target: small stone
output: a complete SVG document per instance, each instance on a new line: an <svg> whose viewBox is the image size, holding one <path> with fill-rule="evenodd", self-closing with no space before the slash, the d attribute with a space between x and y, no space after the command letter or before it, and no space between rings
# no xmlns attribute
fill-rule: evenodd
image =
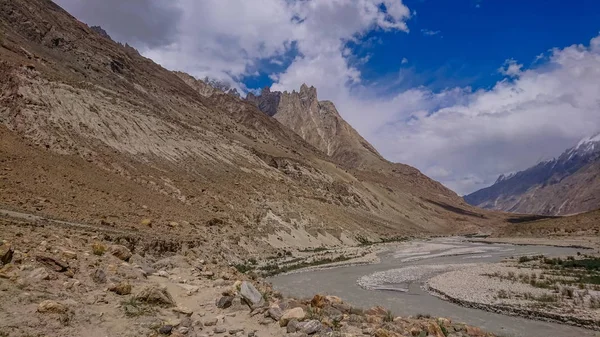
<svg viewBox="0 0 600 337"><path fill-rule="evenodd" d="M48 280L50 279L50 275L49 274L46 270L45 268L38 268L34 270L29 274L29 278L35 280Z"/></svg>
<svg viewBox="0 0 600 337"><path fill-rule="evenodd" d="M257 307L265 303L262 294L250 283L246 281L242 281L240 288L240 294L252 308Z"/></svg>
<svg viewBox="0 0 600 337"><path fill-rule="evenodd" d="M5 243L1 245L0 246L0 260L1 264L5 265L10 263L11 262L13 257L14 251L10 244L6 243Z"/></svg>
<svg viewBox="0 0 600 337"><path fill-rule="evenodd" d="M110 253L114 256L124 261L128 261L129 259L132 255L131 251L126 247L122 245L112 245L110 249Z"/></svg>
<svg viewBox="0 0 600 337"><path fill-rule="evenodd" d="M218 320L217 318L212 318L214 319L210 319L203 321L203 325L206 326L215 326L217 324Z"/></svg>
<svg viewBox="0 0 600 337"><path fill-rule="evenodd" d="M116 294L121 295L126 295L131 294L132 288L132 286L127 282L121 282L117 284L110 287L109 286L109 291L115 292Z"/></svg>
<svg viewBox="0 0 600 337"><path fill-rule="evenodd" d="M243 329L237 328L239 329L231 329L228 331L230 335L235 335L239 333L239 332L243 332L245 330Z"/></svg>
<svg viewBox="0 0 600 337"><path fill-rule="evenodd" d="M204 271L200 273L201 276L210 278L214 276L214 272L210 271Z"/></svg>
<svg viewBox="0 0 600 337"><path fill-rule="evenodd" d="M299 307L295 307L297 308L290 309L285 311L279 321L281 327L287 326L288 322L292 319L303 320L305 317L305 313L303 309Z"/></svg>
<svg viewBox="0 0 600 337"><path fill-rule="evenodd" d="M68 307L65 305L61 303L55 301L49 300L45 300L38 305L37 311L41 313L54 313L63 314L68 312Z"/></svg>
<svg viewBox="0 0 600 337"><path fill-rule="evenodd" d="M66 259L77 259L77 253L72 251L67 250L63 250L62 252L62 256Z"/></svg>
<svg viewBox="0 0 600 337"><path fill-rule="evenodd" d="M152 219L146 218L144 219L142 219L140 223L141 225L149 227L152 227Z"/></svg>
<svg viewBox="0 0 600 337"><path fill-rule="evenodd" d="M187 316L191 316L193 313L193 311L185 307L179 306L177 307L172 309L174 312L183 314Z"/></svg>
<svg viewBox="0 0 600 337"><path fill-rule="evenodd" d="M219 308L224 309L228 308L232 305L233 301L234 298L230 296L223 296L217 301L216 306Z"/></svg>
<svg viewBox="0 0 600 337"><path fill-rule="evenodd" d="M158 276L167 278L169 277L169 273L163 270L161 270L156 273L157 275Z"/></svg>
<svg viewBox="0 0 600 337"><path fill-rule="evenodd" d="M92 280L96 283L106 283L106 273L101 269L95 269L92 275Z"/></svg>
<svg viewBox="0 0 600 337"><path fill-rule="evenodd" d="M173 326L171 325L164 325L159 329L159 333L165 335L170 335L173 329Z"/></svg>
<svg viewBox="0 0 600 337"><path fill-rule="evenodd" d="M264 318L259 321L259 324L263 325L267 325L271 323L273 323L272 319Z"/></svg>
<svg viewBox="0 0 600 337"><path fill-rule="evenodd" d="M226 332L227 331L226 328L222 327L217 327L213 329L214 333L221 334Z"/></svg>
<svg viewBox="0 0 600 337"><path fill-rule="evenodd" d="M178 332L184 335L188 333L189 332L189 328L187 327L179 327L178 330Z"/></svg>

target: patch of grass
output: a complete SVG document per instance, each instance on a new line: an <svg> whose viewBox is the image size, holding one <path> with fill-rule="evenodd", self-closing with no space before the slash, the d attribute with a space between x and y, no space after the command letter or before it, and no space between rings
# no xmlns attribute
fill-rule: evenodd
<svg viewBox="0 0 600 337"><path fill-rule="evenodd" d="M152 313L154 311L150 307L142 303L132 297L128 299L121 302L121 306L124 312L127 317L135 317L144 315Z"/></svg>
<svg viewBox="0 0 600 337"><path fill-rule="evenodd" d="M328 251L329 249L325 247L318 247L314 248L308 248L300 250L300 252L319 252Z"/></svg>
<svg viewBox="0 0 600 337"><path fill-rule="evenodd" d="M106 252L107 248L104 244L97 242L92 245L92 251L94 255L101 256Z"/></svg>
<svg viewBox="0 0 600 337"><path fill-rule="evenodd" d="M386 314L383 319L384 322L393 322L394 320L394 316L393 314L389 309L386 313Z"/></svg>
<svg viewBox="0 0 600 337"><path fill-rule="evenodd" d="M246 264L236 264L234 266L238 272L242 273L246 273L246 272L254 270L254 267L250 265Z"/></svg>

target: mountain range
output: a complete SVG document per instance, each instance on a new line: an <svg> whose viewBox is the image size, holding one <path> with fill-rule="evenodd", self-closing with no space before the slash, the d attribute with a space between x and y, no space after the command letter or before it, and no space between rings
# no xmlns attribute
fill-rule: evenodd
<svg viewBox="0 0 600 337"><path fill-rule="evenodd" d="M557 158L539 163L523 171L506 175L501 175L493 185L475 192L464 197L466 201L472 205L489 209L520 213L548 215L565 215L589 211L600 208L600 134L580 140L577 145L567 150Z"/></svg>

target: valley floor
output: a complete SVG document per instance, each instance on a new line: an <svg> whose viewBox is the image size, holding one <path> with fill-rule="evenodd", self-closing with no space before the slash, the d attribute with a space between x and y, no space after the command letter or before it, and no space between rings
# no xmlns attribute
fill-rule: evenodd
<svg viewBox="0 0 600 337"><path fill-rule="evenodd" d="M142 250L131 238L116 232L108 233L90 228L50 222L21 216L10 218L5 214L0 221L0 336L179 336L303 336L353 336L366 335L382 337L419 336L491 336L480 329L445 318L398 316L380 306L364 310L350 304L335 296L310 295L302 298L284 296L258 275L256 270L242 270L243 266L230 264L218 254L206 257L201 247L170 252L159 245ZM334 254L357 255L360 263L369 262L377 249L373 247L344 248ZM323 252L294 252L295 256L279 258L305 260L301 255L308 255L311 260ZM265 266L269 263L266 259L255 264ZM339 259L341 263L349 263L352 259Z"/></svg>

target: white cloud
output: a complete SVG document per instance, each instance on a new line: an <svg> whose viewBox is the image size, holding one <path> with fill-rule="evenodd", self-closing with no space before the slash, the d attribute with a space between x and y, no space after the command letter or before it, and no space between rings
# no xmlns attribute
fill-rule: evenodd
<svg viewBox="0 0 600 337"><path fill-rule="evenodd" d="M519 64L513 59L507 59L503 65L503 66L498 69L498 72L506 76L512 77L516 77L520 75L523 64Z"/></svg>
<svg viewBox="0 0 600 337"><path fill-rule="evenodd" d="M502 80L489 90L474 91L469 87L433 92L419 86L387 97L364 83L356 66L361 62L346 46L346 41L360 41L360 37L375 29L408 32L407 21L412 12L399 0L263 0L259 6L254 1L238 0L173 0L169 2L154 0L132 0L141 6L140 12L156 15L150 20L142 15L127 15L126 26L114 21L124 19L122 15L110 15L115 5L126 6L118 1L57 0L79 18L91 24L102 24L112 36L135 45L145 54L169 68L183 70L199 77L209 76L234 81L268 65L284 70L279 73L270 73L276 90L297 90L303 82L318 87L320 99L332 100L346 119L389 159L413 165L462 194L494 182L498 175L523 169L540 159L557 155L583 137L600 131L600 36L591 40L589 46L577 45L549 51L534 69L528 69L514 60L508 60L501 68L503 74L512 78ZM421 34L434 35L439 31L422 30Z"/></svg>
<svg viewBox="0 0 600 337"><path fill-rule="evenodd" d="M424 35L428 36L432 36L437 35L441 33L441 31L437 30L436 31L427 29L421 29L421 33Z"/></svg>
<svg viewBox="0 0 600 337"><path fill-rule="evenodd" d="M401 64L407 64L408 62L408 60L405 56L403 59L402 57Z"/></svg>
<svg viewBox="0 0 600 337"><path fill-rule="evenodd" d="M413 165L430 174L459 193L467 193L493 183L500 174L525 169L540 160L556 156L583 137L600 131L600 101L597 94L600 90L600 36L591 40L590 46L576 45L552 50L547 63L533 69L523 70L520 66L519 77L511 81L502 80L489 90L472 91L468 88L459 88L433 93L425 89L415 89L404 92L386 100L348 95L350 101L343 102L341 112L370 141L389 159ZM447 176L441 172L451 172Z"/></svg>

